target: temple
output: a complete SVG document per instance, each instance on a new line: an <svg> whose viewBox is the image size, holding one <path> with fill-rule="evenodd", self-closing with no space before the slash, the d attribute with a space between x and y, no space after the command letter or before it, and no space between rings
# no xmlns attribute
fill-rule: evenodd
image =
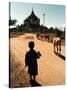
<svg viewBox="0 0 67 90"><path fill-rule="evenodd" d="M36 28L40 26L40 20L35 14L32 8L32 11L30 15L24 20L24 24L26 27L27 30L28 28L31 32L33 28Z"/></svg>

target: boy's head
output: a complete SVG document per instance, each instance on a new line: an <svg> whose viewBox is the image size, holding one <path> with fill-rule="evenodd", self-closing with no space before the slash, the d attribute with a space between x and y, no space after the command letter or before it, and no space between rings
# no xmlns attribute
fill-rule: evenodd
<svg viewBox="0 0 67 90"><path fill-rule="evenodd" d="M31 41L29 43L29 48L32 49L34 48L34 43L35 42Z"/></svg>

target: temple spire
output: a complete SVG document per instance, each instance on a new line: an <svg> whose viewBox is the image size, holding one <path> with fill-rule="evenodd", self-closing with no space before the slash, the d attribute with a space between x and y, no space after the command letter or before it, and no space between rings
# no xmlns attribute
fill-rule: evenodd
<svg viewBox="0 0 67 90"><path fill-rule="evenodd" d="M32 9L32 13L30 14L34 14L33 7Z"/></svg>
<svg viewBox="0 0 67 90"><path fill-rule="evenodd" d="M33 9L32 7L32 11L33 13Z"/></svg>

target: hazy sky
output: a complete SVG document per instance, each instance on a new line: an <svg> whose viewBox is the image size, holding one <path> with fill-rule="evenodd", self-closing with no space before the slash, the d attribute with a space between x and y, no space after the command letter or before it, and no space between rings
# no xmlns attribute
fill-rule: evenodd
<svg viewBox="0 0 67 90"><path fill-rule="evenodd" d="M65 24L65 6L63 5L57 5L43 4L29 3L15 2L11 2L11 18L13 19L17 19L18 23L17 21L17 24L21 24L22 23L23 24L24 19L28 17L31 13L33 7L33 10L35 14L39 19L40 17L40 24L43 24L43 14L45 14L45 25L48 27L52 27L50 26L55 27L63 27Z"/></svg>

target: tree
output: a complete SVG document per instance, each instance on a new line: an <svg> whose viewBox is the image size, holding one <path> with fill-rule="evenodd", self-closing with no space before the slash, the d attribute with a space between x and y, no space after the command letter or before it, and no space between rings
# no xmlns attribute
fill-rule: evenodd
<svg viewBox="0 0 67 90"><path fill-rule="evenodd" d="M58 37L60 37L62 33L63 32L56 27L55 30L55 35Z"/></svg>
<svg viewBox="0 0 67 90"><path fill-rule="evenodd" d="M16 27L12 28L10 28L10 26L14 26L16 24L17 20L13 19L14 20L10 19L9 20L9 31L11 32L15 32L16 31Z"/></svg>
<svg viewBox="0 0 67 90"><path fill-rule="evenodd" d="M9 26L12 26L16 24L17 20L13 19L14 20L10 19L9 22Z"/></svg>
<svg viewBox="0 0 67 90"><path fill-rule="evenodd" d="M50 27L49 30L50 33L54 33L55 32L53 27Z"/></svg>

